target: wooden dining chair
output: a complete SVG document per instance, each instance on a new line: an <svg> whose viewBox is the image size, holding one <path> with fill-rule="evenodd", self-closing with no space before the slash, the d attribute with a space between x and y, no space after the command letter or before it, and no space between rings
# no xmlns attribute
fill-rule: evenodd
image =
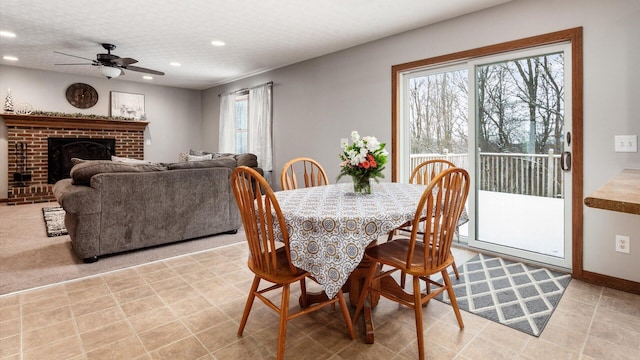
<svg viewBox="0 0 640 360"><path fill-rule="evenodd" d="M461 168L449 168L437 175L429 184L421 197L411 225L412 231L409 238L401 238L365 249L365 256L372 264L365 279L364 286L353 318L355 324L363 307L368 294L377 293L386 298L414 309L419 356L420 360L424 359L424 345L422 307L431 299L446 290L450 298L460 329L465 328L447 270L454 260L450 250L457 222L464 208L469 191L469 173ZM410 294L400 287L391 275L397 271L401 271L412 277L412 293ZM431 276L438 273L443 277L440 282L432 280ZM425 293L421 289L422 281L427 284ZM377 273L380 265L387 266ZM419 228L425 228L424 232L418 232ZM374 285L377 280L380 285Z"/></svg>
<svg viewBox="0 0 640 360"><path fill-rule="evenodd" d="M410 175L409 183L427 185L440 173L444 170L449 168L456 167L455 163L442 159L431 159L433 160L428 160L421 163L413 169ZM409 221L389 233L387 241L391 241L396 232L402 232L410 234L412 229ZM466 220L462 220L456 227L456 238L459 238L459 227L468 221L465 214ZM454 259L454 261L452 265L456 279L459 279L459 273ZM406 277L403 273L401 276L401 285L404 289L406 282Z"/></svg>
<svg viewBox="0 0 640 360"><path fill-rule="evenodd" d="M287 190L296 189L299 187L306 187L326 185L329 184L328 179L324 170L318 162L308 157L299 157L291 160L285 164L281 172L281 184L282 190Z"/></svg>
<svg viewBox="0 0 640 360"><path fill-rule="evenodd" d="M279 205L274 193L265 179L255 170L245 166L239 166L232 173L232 186L234 195L240 211L246 238L250 251L250 255L247 263L249 268L254 274L254 278L245 307L238 332L241 337L256 296L273 310L279 313L277 359L283 359L288 321L302 315L313 312L331 304L339 303L351 340L356 339L349 312L343 293L339 291L335 297L309 306L305 303L306 297L306 289L305 280L308 278L315 281L308 272L294 266L291 260L289 240L286 224ZM290 314L289 310L290 285L296 282L300 283L302 306L301 310ZM281 288L281 299L279 307L263 294ZM261 279L271 283L269 287L259 290ZM276 239L276 228L278 228L283 238Z"/></svg>

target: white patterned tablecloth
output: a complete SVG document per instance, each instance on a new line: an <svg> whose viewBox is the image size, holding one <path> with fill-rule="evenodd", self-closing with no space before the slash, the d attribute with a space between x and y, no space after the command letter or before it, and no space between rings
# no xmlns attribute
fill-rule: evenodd
<svg viewBox="0 0 640 360"><path fill-rule="evenodd" d="M327 295L332 298L346 282L350 274L359 264L369 243L413 218L419 201L426 186L397 183L372 183L372 194L354 194L352 183L339 184L275 192L289 231L292 262L295 266L310 272L323 287Z"/></svg>

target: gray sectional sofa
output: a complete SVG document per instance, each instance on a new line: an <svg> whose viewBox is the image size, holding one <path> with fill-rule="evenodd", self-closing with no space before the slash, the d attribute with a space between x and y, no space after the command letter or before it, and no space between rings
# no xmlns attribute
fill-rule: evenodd
<svg viewBox="0 0 640 360"><path fill-rule="evenodd" d="M80 161L71 169L71 178L59 181L52 187L56 199L66 212L65 222L75 253L86 262L97 261L99 256L222 233L235 233L242 225L230 183L230 175L235 166L246 165L258 169L255 154L215 154L214 159L164 164L142 164L103 160Z"/></svg>

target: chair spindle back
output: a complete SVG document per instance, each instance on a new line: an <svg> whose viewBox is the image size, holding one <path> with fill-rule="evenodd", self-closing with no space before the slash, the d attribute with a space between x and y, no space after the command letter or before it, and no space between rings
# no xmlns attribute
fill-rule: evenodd
<svg viewBox="0 0 640 360"><path fill-rule="evenodd" d="M407 256L407 268L410 267L415 254L415 245L417 241L422 241L425 247L424 262L425 270L438 268L449 258L451 246L459 218L464 208L470 186L469 174L465 169L454 167L442 171L434 177L425 190L418 205L412 225L412 231L409 249Z"/></svg>
<svg viewBox="0 0 640 360"><path fill-rule="evenodd" d="M301 188L303 184L299 184L299 176L305 187L320 186L329 184L328 179L324 170L318 162L310 158L302 157L301 157L290 160L283 168L281 174L281 186L283 190L297 189L300 185Z"/></svg>
<svg viewBox="0 0 640 360"><path fill-rule="evenodd" d="M280 207L273 191L267 182L257 171L245 166L240 166L233 171L231 181L234 194L241 215L242 221L252 260L255 266L268 274L278 275L279 270L276 258L276 250L283 245L289 255L289 238L285 222ZM289 256L288 267L292 273L296 271ZM281 239L276 239L275 232L276 227L280 227Z"/></svg>
<svg viewBox="0 0 640 360"><path fill-rule="evenodd" d="M457 166L449 161L441 159L431 159L433 160L428 160L421 163L415 168L412 171L410 176L409 183L414 184L418 184L427 185L437 175L444 170L448 168L455 167Z"/></svg>

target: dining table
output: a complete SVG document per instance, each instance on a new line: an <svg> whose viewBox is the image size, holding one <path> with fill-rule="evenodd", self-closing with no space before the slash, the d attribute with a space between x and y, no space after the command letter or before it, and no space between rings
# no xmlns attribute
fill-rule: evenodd
<svg viewBox="0 0 640 360"><path fill-rule="evenodd" d="M355 307L366 271L354 271L358 268L368 268L370 264L362 264L365 250L368 246L398 227L414 218L418 203L426 187L425 185L390 182L373 182L370 194L355 193L352 183L343 183L281 191L275 193L288 231L292 264L309 272L322 288L323 296L334 297L340 289L350 292L350 301ZM373 325L370 319L370 312L365 311L366 331L366 343L373 343ZM354 279L354 272L359 274L359 279Z"/></svg>

